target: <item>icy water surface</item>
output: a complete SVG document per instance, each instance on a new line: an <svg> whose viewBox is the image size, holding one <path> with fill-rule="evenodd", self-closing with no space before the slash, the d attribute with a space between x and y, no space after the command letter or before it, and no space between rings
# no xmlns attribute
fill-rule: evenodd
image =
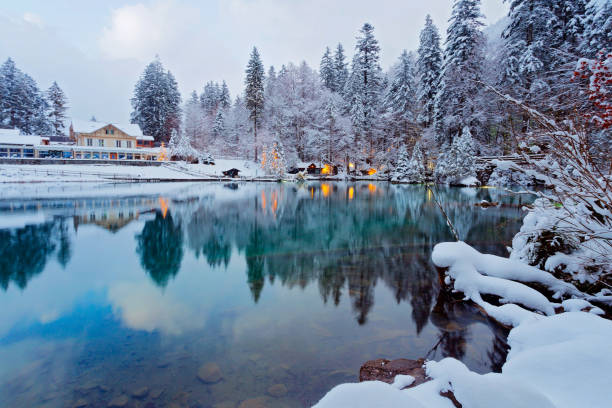
<svg viewBox="0 0 612 408"><path fill-rule="evenodd" d="M438 273L429 260L434 243L453 239L430 193L424 187L361 183L178 184L69 186L61 188L40 186L0 186L0 407L71 407L75 406L178 407L301 407L312 405L337 383L357 381L360 364L373 358L436 358L455 356L480 373L499 369L505 358L504 334L476 311L460 302L451 302L439 293ZM462 239L483 251L506 255L505 248L521 224L521 196L509 196L496 189L444 189L437 192ZM499 208L480 209L472 204L483 199L505 203Z"/></svg>

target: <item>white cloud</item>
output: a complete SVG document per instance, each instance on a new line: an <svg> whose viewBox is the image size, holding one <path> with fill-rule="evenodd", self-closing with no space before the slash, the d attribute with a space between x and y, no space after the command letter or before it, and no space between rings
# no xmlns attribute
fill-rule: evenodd
<svg viewBox="0 0 612 408"><path fill-rule="evenodd" d="M41 27L43 26L43 22L42 18L38 15L30 12L26 12L23 16L23 20L28 23L32 24L36 26Z"/></svg>
<svg viewBox="0 0 612 408"><path fill-rule="evenodd" d="M161 0L149 5L141 4L129 5L113 10L110 25L103 28L99 41L100 47L104 54L110 58L125 59L133 58L140 59L149 59L157 53L169 52L174 47L183 42L187 42L197 24L198 10L174 0Z"/></svg>

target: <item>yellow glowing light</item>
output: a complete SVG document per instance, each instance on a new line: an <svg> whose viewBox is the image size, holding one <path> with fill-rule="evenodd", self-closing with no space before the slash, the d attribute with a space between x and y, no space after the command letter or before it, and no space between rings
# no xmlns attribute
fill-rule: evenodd
<svg viewBox="0 0 612 408"><path fill-rule="evenodd" d="M322 192L324 197L328 197L330 190L330 185L325 183L321 185L321 190Z"/></svg>
<svg viewBox="0 0 612 408"><path fill-rule="evenodd" d="M367 174L370 175L372 175L376 173L377 171L376 169L372 168L369 169Z"/></svg>
<svg viewBox="0 0 612 408"><path fill-rule="evenodd" d="M331 166L329 164L325 164L323 168L321 170L321 174L330 174L332 169L331 170Z"/></svg>
<svg viewBox="0 0 612 408"><path fill-rule="evenodd" d="M350 186L352 187L349 187L348 192L348 196L349 200L352 200L354 197L354 187Z"/></svg>
<svg viewBox="0 0 612 408"><path fill-rule="evenodd" d="M164 142L162 142L161 145L160 149L160 153L158 156L158 161L168 161L167 153Z"/></svg>
<svg viewBox="0 0 612 408"><path fill-rule="evenodd" d="M432 193L431 189L427 189L427 201L431 201L432 197Z"/></svg>
<svg viewBox="0 0 612 408"><path fill-rule="evenodd" d="M355 166L354 163L349 162L349 164L348 164L350 169L354 169Z"/></svg>
<svg viewBox="0 0 612 408"><path fill-rule="evenodd" d="M278 207L278 194L276 190L272 192L272 211L275 215Z"/></svg>
<svg viewBox="0 0 612 408"><path fill-rule="evenodd" d="M163 198L164 197L159 197L160 210L161 208L163 218L165 219L168 211L168 203L167 199Z"/></svg>
<svg viewBox="0 0 612 408"><path fill-rule="evenodd" d="M262 210L265 210L266 208L266 197L265 192L262 191L261 196L261 202Z"/></svg>
<svg viewBox="0 0 612 408"><path fill-rule="evenodd" d="M374 184L370 183L368 185L368 189L371 194L372 192L372 194L376 192L376 186Z"/></svg>

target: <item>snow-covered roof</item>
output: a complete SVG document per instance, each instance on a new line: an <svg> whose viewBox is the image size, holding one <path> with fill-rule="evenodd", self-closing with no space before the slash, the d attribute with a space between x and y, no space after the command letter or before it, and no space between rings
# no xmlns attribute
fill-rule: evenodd
<svg viewBox="0 0 612 408"><path fill-rule="evenodd" d="M139 138L143 136L143 134L138 124L123 124L112 122L85 121L72 119L71 123L73 131L79 133L91 133L109 125L112 125L117 128L129 135Z"/></svg>
<svg viewBox="0 0 612 408"><path fill-rule="evenodd" d="M41 145L43 140L49 140L49 138L40 136L30 135L21 135L18 129L0 129L0 144L7 145Z"/></svg>
<svg viewBox="0 0 612 408"><path fill-rule="evenodd" d="M152 136L144 135L140 135L142 136L137 136L138 141L139 140L150 141L154 141L154 137Z"/></svg>

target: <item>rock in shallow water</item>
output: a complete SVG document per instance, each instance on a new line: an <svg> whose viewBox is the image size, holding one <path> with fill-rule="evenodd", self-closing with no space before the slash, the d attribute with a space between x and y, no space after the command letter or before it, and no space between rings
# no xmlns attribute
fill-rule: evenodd
<svg viewBox="0 0 612 408"><path fill-rule="evenodd" d="M286 395L288 391L286 386L283 384L274 384L268 388L267 393L273 397L278 398L282 397Z"/></svg>
<svg viewBox="0 0 612 408"><path fill-rule="evenodd" d="M139 399L143 399L144 398L148 395L149 391L149 388L147 387L143 387L133 390L131 394L133 398Z"/></svg>
<svg viewBox="0 0 612 408"><path fill-rule="evenodd" d="M121 395L114 398L109 402L108 407L111 408L122 408L126 406L129 401L129 398L125 395Z"/></svg>
<svg viewBox="0 0 612 408"><path fill-rule="evenodd" d="M239 408L266 408L269 406L268 401L269 403L269 398L264 396L260 396L262 397L251 398L244 401L239 405Z"/></svg>
<svg viewBox="0 0 612 408"><path fill-rule="evenodd" d="M207 363L201 366L198 371L197 376L199 380L205 383L209 384L213 384L219 382L222 378L221 371L219 367L216 363L212 362L213 363Z"/></svg>
<svg viewBox="0 0 612 408"><path fill-rule="evenodd" d="M382 381L391 384L397 374L412 375L416 379L412 386L426 382L426 375L423 367L425 360L423 359L414 360L404 359L399 359L391 361L384 359L379 359L366 362L360 369L359 378L359 382L368 381Z"/></svg>

